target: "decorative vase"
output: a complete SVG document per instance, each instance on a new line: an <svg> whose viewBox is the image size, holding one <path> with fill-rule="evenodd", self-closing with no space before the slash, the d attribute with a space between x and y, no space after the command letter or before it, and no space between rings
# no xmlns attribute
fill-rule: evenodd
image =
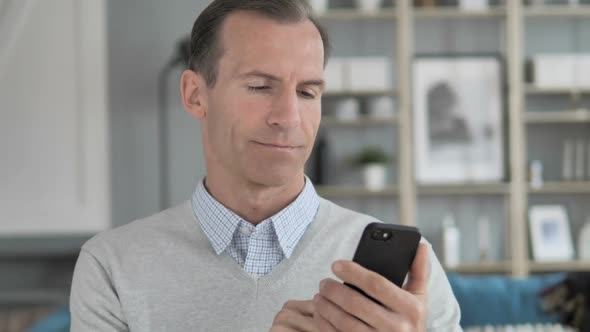
<svg viewBox="0 0 590 332"><path fill-rule="evenodd" d="M381 96L375 97L369 99L367 103L367 108L369 117L376 119L383 119L385 120L393 118L395 113L395 106L393 98L388 96Z"/></svg>
<svg viewBox="0 0 590 332"><path fill-rule="evenodd" d="M483 11L488 9L489 3L488 5L488 0L460 0L459 5L459 6L462 10L469 11Z"/></svg>
<svg viewBox="0 0 590 332"><path fill-rule="evenodd" d="M358 9L362 12L367 13L373 13L377 12L380 8L381 6L382 0L356 0L356 4Z"/></svg>
<svg viewBox="0 0 590 332"><path fill-rule="evenodd" d="M370 191L379 191L384 189L386 185L386 165L379 163L366 164L368 165L363 166L363 178L365 187Z"/></svg>
<svg viewBox="0 0 590 332"><path fill-rule="evenodd" d="M346 98L338 100L335 104L334 109L336 118L341 121L353 121L359 119L360 109L360 103L358 99L352 97Z"/></svg>
<svg viewBox="0 0 590 332"><path fill-rule="evenodd" d="M319 15L323 14L327 11L328 5L328 0L310 0L310 4L314 13L314 14Z"/></svg>

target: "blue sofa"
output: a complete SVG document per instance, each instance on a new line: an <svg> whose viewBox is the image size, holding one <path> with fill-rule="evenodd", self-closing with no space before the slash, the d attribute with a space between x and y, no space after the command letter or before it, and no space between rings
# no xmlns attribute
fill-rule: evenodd
<svg viewBox="0 0 590 332"><path fill-rule="evenodd" d="M543 289L556 284L565 278L565 274L560 273L538 276L533 276L523 279L515 279L504 276L467 276L449 273L448 277L452 288L461 308L462 314L461 323L462 327L493 325L512 325L523 324L556 323L559 317L555 315L549 315L543 312L540 306L538 293Z"/></svg>

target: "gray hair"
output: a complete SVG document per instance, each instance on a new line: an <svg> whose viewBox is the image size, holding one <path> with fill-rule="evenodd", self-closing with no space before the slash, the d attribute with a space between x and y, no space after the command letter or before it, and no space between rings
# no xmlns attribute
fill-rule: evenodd
<svg viewBox="0 0 590 332"><path fill-rule="evenodd" d="M217 79L219 60L224 52L220 43L220 30L225 19L232 13L239 11L249 11L257 13L282 23L295 23L310 20L318 30L322 39L324 51L324 65L326 64L331 48L327 32L312 16L311 9L306 0L214 0L197 18L193 26L190 42L190 54L188 68L203 75L208 86L213 88Z"/></svg>

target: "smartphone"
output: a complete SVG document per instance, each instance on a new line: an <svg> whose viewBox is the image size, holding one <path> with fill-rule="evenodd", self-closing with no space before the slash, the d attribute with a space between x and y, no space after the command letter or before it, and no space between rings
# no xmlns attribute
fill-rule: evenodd
<svg viewBox="0 0 590 332"><path fill-rule="evenodd" d="M365 228L356 250L353 261L368 269L378 273L386 278L399 287L402 287L404 281L410 269L413 262L421 239L421 235L418 229L414 227L380 223L370 223ZM347 284L347 285L360 292L374 301L380 303L371 297L358 288L353 285Z"/></svg>

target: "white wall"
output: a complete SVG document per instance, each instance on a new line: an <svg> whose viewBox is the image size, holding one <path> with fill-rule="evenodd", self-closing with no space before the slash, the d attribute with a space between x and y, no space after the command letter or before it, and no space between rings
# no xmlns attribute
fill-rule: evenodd
<svg viewBox="0 0 590 332"><path fill-rule="evenodd" d="M108 5L109 67L109 88L111 120L113 187L113 221L116 226L157 212L159 208L157 112L157 75L175 50L177 40L190 34L193 22L209 1L180 0L174 1L144 0L110 0ZM180 102L179 85L180 69L170 75L169 104L169 156L165 157L169 162L169 179L170 205L175 205L189 198L199 178L206 173L202 155L199 123L184 112Z"/></svg>
<svg viewBox="0 0 590 332"><path fill-rule="evenodd" d="M107 136L106 65L105 1L80 2L72 0L38 1L7 1L8 9L22 9L12 11L15 24L6 24L3 28L14 30L6 34L13 38L0 40L0 159L0 235L93 233L110 227L110 188L108 140Z"/></svg>

